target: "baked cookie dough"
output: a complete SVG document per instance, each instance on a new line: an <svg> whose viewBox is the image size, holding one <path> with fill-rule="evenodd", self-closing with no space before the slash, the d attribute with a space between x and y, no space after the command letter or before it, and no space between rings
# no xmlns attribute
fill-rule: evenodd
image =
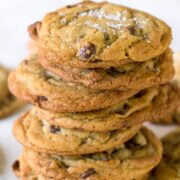
<svg viewBox="0 0 180 180"><path fill-rule="evenodd" d="M26 162L35 174L41 174L46 177L54 179L66 179L77 180L81 179L96 180L116 180L123 179L127 180L140 179L144 176L153 168L158 164L161 158L162 153L162 149L160 141L149 129L143 128L140 132L136 134L133 138L115 149L110 150L99 153L93 154L74 156L68 156L50 155L43 153L39 153L27 148L25 148L22 156ZM20 165L19 170L21 170L21 157L20 160Z"/></svg>
<svg viewBox="0 0 180 180"><path fill-rule="evenodd" d="M57 154L67 154L71 155L84 154L99 152L117 147L134 136L138 132L142 125L137 123L136 126L133 126L112 131L103 132L87 131L76 129L66 129L55 125L51 125L47 122L42 119L38 118L33 112L26 114L16 121L14 128L14 134L17 140L21 142L22 144L35 150L39 152L43 152Z"/></svg>
<svg viewBox="0 0 180 180"><path fill-rule="evenodd" d="M43 66L50 71L58 75L66 81L74 83L82 84L89 88L102 90L113 89L123 90L138 89L142 89L150 87L157 85L166 83L173 78L174 74L173 59L171 49L167 49L164 53L157 57L147 61L143 62L132 62L125 65L119 67L99 68L87 69L62 66L62 67L55 66L51 66L48 61L41 61Z"/></svg>
<svg viewBox="0 0 180 180"><path fill-rule="evenodd" d="M163 145L164 149L163 158L162 160L155 170L155 178L158 180L179 180L180 178L180 129L178 129L174 131L165 136L162 140Z"/></svg>
<svg viewBox="0 0 180 180"><path fill-rule="evenodd" d="M15 71L11 73L8 80L9 82L9 87L12 93L20 99L37 106L44 109L50 110L56 112L78 112L94 110L103 108L117 104L122 101L132 96L138 92L137 90L121 91L97 90L89 89L81 85L70 83L64 81L58 76L50 72L45 70L38 62L35 57L31 57L30 60L25 60Z"/></svg>
<svg viewBox="0 0 180 180"><path fill-rule="evenodd" d="M159 86L146 89L141 91L137 94L123 101L116 105L106 108L99 110L89 112L75 113L56 113L38 108L34 109L34 113L37 113L38 117L46 121L52 125L57 125L65 128L72 129L83 129L89 131L106 131L113 130L135 125L147 121L155 120L157 121L165 116L168 116L168 114L173 112L180 103L179 99L180 97L180 90L176 83L170 83L168 84Z"/></svg>
<svg viewBox="0 0 180 180"><path fill-rule="evenodd" d="M32 38L37 39L40 57L40 61L46 60L53 65L63 65L73 67L85 67L85 68L101 66L113 66L122 65L123 61L146 61L163 53L167 48L172 40L171 29L162 21L144 12L126 7L105 2L99 3L88 1L62 8L48 14L43 18L42 23L38 22L30 26L29 31Z"/></svg>

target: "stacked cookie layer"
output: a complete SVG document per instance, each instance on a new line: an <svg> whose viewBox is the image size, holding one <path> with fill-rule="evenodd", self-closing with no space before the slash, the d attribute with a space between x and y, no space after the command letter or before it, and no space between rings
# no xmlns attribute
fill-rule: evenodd
<svg viewBox="0 0 180 180"><path fill-rule="evenodd" d="M178 99L180 95L179 88L175 83L168 83L174 75L172 52L168 47L171 40L171 30L165 23L154 17L143 12L107 3L95 3L90 1L63 8L46 15L42 22L38 22L30 26L28 30L32 38L37 41L38 55L32 55L25 60L20 65L9 77L9 86L14 95L25 101L36 106L17 120L14 126L14 134L18 141L24 145L23 155L13 165L15 173L23 179L53 180L60 179L118 180L123 178L128 180L137 179L147 179L149 171L159 163L162 153L162 148L159 139L149 130L142 126L143 122L161 118L174 111L179 104Z"/></svg>

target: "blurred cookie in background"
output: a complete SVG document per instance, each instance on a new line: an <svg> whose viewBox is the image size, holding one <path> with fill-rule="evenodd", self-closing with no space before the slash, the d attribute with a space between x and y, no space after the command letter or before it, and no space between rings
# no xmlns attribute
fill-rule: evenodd
<svg viewBox="0 0 180 180"><path fill-rule="evenodd" d="M164 149L163 158L160 163L155 170L155 179L158 180L179 180L180 178L180 129L176 129L176 130L170 133L163 138L162 141Z"/></svg>
<svg viewBox="0 0 180 180"><path fill-rule="evenodd" d="M23 104L20 100L18 100L12 95L8 89L7 80L10 70L9 70L6 68L0 65L0 119L11 114L17 110L24 105Z"/></svg>

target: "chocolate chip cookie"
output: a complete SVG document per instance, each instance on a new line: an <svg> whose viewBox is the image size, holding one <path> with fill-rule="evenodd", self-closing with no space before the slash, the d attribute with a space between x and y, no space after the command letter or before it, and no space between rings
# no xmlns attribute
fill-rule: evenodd
<svg viewBox="0 0 180 180"><path fill-rule="evenodd" d="M146 121L157 120L157 121L170 113L172 113L180 103L179 99L180 97L180 90L176 83L171 83L159 86L146 89L141 91L137 94L127 99L116 105L103 109L90 112L74 113L56 113L45 110L38 108L34 109L33 111L38 114L38 117L46 121L52 125L57 125L66 128L72 128L83 129L89 131L108 131L135 125Z"/></svg>
<svg viewBox="0 0 180 180"><path fill-rule="evenodd" d="M142 89L153 86L166 83L173 78L174 72L172 53L170 49L168 49L161 55L157 57L147 61L143 62L134 62L118 67L112 67L104 69L103 68L83 69L68 67L64 67L66 66L60 68L55 66L48 65L48 61L43 61L42 64L44 67L60 76L60 77L66 81L80 84L80 83L89 88L96 89L116 89L121 90L138 89Z"/></svg>
<svg viewBox="0 0 180 180"><path fill-rule="evenodd" d="M113 105L117 104L122 101L132 96L138 92L137 90L122 91L118 91L112 90L113 91L103 90L97 90L89 89L81 85L70 83L64 81L58 76L50 72L45 70L38 62L35 57L31 57L30 60L25 60L15 71L10 74L9 79L9 87L12 93L19 98L29 103L31 103L39 107L56 112L78 112L94 110L104 108Z"/></svg>
<svg viewBox="0 0 180 180"><path fill-rule="evenodd" d="M163 145L164 149L163 158L159 165L157 167L155 171L155 175L157 180L179 180L180 178L180 129L178 129L174 131L165 136L162 140Z"/></svg>
<svg viewBox="0 0 180 180"><path fill-rule="evenodd" d="M81 179L96 180L116 180L123 179L128 180L139 179L146 174L159 163L162 153L162 149L161 144L159 140L149 129L143 128L140 132L135 135L132 139L123 144L117 148L99 153L85 155L73 156L69 156L49 155L45 153L39 153L27 148L26 147L23 153L23 157L26 161L32 170L37 174L41 174L47 177L54 179L73 179L77 180Z"/></svg>
<svg viewBox="0 0 180 180"><path fill-rule="evenodd" d="M162 54L169 45L172 39L171 30L164 22L155 17L141 11L122 6L117 5L106 2L98 3L87 1L75 5L62 8L48 14L43 18L42 23L38 22L30 26L29 31L32 38L37 39L39 49L40 61L46 60L53 66L58 65L56 66L63 65L73 67L79 67L90 68L88 67L116 66L128 61L145 61Z"/></svg>
<svg viewBox="0 0 180 180"><path fill-rule="evenodd" d="M26 114L18 120L16 122L14 126L14 134L18 141L19 141L26 146L34 149L40 152L44 152L56 154L68 154L72 155L83 154L98 152L114 148L120 145L131 138L141 128L141 124L137 124L136 126L133 126L112 131L102 132L89 131L85 131L81 129L66 129L61 127L57 125L52 125L42 119L38 118L35 113L31 112Z"/></svg>

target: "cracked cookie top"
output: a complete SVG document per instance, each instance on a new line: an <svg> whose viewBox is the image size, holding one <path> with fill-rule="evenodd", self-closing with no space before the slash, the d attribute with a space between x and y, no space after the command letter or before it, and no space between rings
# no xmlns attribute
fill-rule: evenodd
<svg viewBox="0 0 180 180"><path fill-rule="evenodd" d="M42 23L38 22L30 26L29 30L31 37L38 40L38 42L40 57L43 57L55 64L60 64L72 66L88 66L88 64L96 64L97 61L104 61L108 63L110 61L117 63L123 60L144 61L163 53L170 43L172 38L170 28L163 22L155 17L143 12L126 7L105 2L99 3L88 1L71 6L67 6L50 13L45 16Z"/></svg>

